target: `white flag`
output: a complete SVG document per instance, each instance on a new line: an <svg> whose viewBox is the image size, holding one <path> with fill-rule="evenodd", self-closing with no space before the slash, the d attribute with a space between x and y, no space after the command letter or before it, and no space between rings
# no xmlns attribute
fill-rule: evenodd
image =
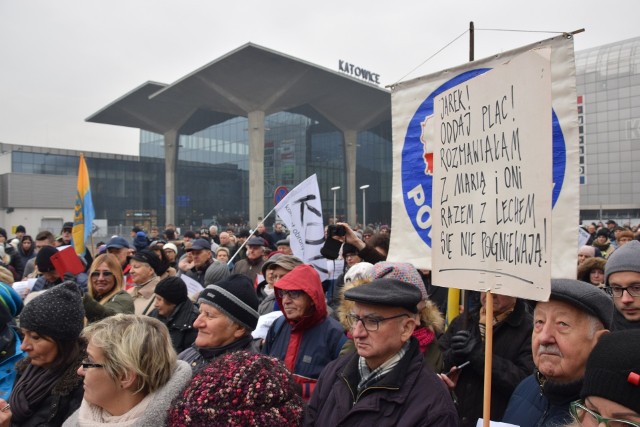
<svg viewBox="0 0 640 427"><path fill-rule="evenodd" d="M290 231L290 246L294 255L304 262L313 266L319 274L322 281L328 277L326 259L321 255L320 251L324 243L324 227L320 194L316 175L314 174L298 185L281 200L275 208L277 214Z"/></svg>

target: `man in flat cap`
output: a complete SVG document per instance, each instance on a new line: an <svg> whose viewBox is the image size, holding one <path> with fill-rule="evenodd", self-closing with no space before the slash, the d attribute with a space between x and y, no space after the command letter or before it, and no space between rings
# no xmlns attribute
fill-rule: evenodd
<svg viewBox="0 0 640 427"><path fill-rule="evenodd" d="M423 297L416 286L394 279L382 278L345 291L345 299L354 301L354 307L348 318L357 353L346 355L329 364L321 374L308 407L304 425L360 425L385 426L408 425L458 426L458 416L449 393L442 382L425 364L418 342L412 335L417 323L417 306Z"/></svg>
<svg viewBox="0 0 640 427"><path fill-rule="evenodd" d="M189 254L186 258L190 257L191 262L186 264L187 270L182 274L200 283L204 288L209 284L205 282L205 275L208 268L212 265L214 261L212 257L211 244L206 239L198 238L192 242L191 246L186 250Z"/></svg>
<svg viewBox="0 0 640 427"><path fill-rule="evenodd" d="M251 281L255 283L257 277L261 272L264 261L263 257L266 244L265 240L260 237L253 236L248 239L246 246L246 258L236 262L233 271L234 274L243 274L251 279Z"/></svg>
<svg viewBox="0 0 640 427"><path fill-rule="evenodd" d="M535 307L533 318L532 349L535 371L518 385L511 398L502 421L524 427L552 427L571 424L572 419L570 412L570 403L579 399L588 357L602 335L608 332L611 327L614 309L612 298L601 289L587 283L571 279L552 279L550 300L546 302L538 302Z"/></svg>

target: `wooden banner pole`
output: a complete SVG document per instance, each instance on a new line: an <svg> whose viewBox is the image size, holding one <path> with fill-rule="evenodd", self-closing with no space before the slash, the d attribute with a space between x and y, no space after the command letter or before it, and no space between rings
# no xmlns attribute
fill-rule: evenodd
<svg viewBox="0 0 640 427"><path fill-rule="evenodd" d="M485 311L486 309L485 349L484 382L483 418L483 427L490 427L491 390L492 378L492 357L493 335L493 320L494 316L493 311L493 295L489 289L486 293Z"/></svg>

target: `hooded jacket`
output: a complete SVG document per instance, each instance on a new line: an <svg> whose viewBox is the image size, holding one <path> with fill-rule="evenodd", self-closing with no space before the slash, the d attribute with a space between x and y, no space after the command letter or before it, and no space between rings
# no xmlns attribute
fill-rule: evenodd
<svg viewBox="0 0 640 427"><path fill-rule="evenodd" d="M320 278L315 270L309 265L300 265L295 268L283 278L276 282L274 286L276 290L276 300L284 315L273 323L267 335L263 352L282 360L287 368L294 374L294 380L302 386L302 397L308 400L323 368L330 362L338 357L341 349L346 341L346 336L340 323L327 315L327 307ZM312 304L307 314L301 319L295 321L288 318L281 299L277 294L277 289L288 290L302 290L310 297Z"/></svg>

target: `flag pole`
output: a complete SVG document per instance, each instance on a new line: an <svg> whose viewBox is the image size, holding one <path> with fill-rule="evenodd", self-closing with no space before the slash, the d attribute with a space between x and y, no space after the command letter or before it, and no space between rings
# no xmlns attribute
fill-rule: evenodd
<svg viewBox="0 0 640 427"><path fill-rule="evenodd" d="M239 253L240 253L241 249L245 247L249 239L255 232L260 225L264 223L264 222L275 210L277 206L277 204L257 225L255 230L254 231L236 251L232 257L231 257L227 263L227 265L230 265Z"/></svg>

